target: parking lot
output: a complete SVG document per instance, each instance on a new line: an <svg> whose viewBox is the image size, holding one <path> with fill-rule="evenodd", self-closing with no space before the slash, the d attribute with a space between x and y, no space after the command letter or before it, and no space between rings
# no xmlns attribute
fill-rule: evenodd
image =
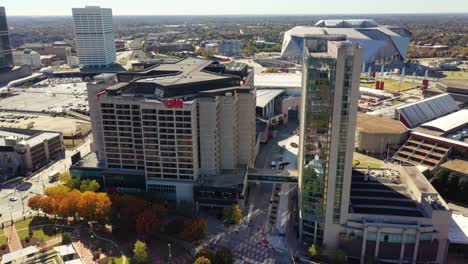
<svg viewBox="0 0 468 264"><path fill-rule="evenodd" d="M73 79L69 79L68 83L64 80L51 82L47 79L37 84L33 87L28 87L24 88L16 87L10 88L9 96L0 99L0 109L17 110L39 112L65 112L69 110L73 110L81 112L88 112L88 105L86 87L86 83L82 82L77 82Z"/></svg>

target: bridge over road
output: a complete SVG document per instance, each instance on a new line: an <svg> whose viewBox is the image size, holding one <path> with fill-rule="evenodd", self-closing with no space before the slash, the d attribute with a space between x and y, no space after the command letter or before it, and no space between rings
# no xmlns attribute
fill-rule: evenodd
<svg viewBox="0 0 468 264"><path fill-rule="evenodd" d="M265 168L249 168L247 173L248 177L248 182L254 182L277 183L288 183L297 184L298 180L298 170L284 170Z"/></svg>

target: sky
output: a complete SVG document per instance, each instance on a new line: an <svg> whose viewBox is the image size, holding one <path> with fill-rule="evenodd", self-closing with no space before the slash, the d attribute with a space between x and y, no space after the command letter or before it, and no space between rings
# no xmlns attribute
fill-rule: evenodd
<svg viewBox="0 0 468 264"><path fill-rule="evenodd" d="M0 6L4 6L8 16L71 16L71 7L82 7L86 5L95 5L112 8L114 15L213 15L236 14L371 14L406 13L468 13L468 0L340 0L0 0Z"/></svg>

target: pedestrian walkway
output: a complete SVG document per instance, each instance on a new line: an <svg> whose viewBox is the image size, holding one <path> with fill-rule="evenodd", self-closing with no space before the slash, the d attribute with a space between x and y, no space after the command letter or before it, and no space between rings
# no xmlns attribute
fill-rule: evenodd
<svg viewBox="0 0 468 264"><path fill-rule="evenodd" d="M43 248L49 248L56 245L60 244L62 241L62 236L58 236L56 237L51 239L47 241L46 242Z"/></svg>
<svg viewBox="0 0 468 264"><path fill-rule="evenodd" d="M80 241L75 241L77 242L73 242L73 246L82 260L85 264L91 264L95 263L93 259L93 256L90 250L84 246L84 244Z"/></svg>
<svg viewBox="0 0 468 264"><path fill-rule="evenodd" d="M8 240L8 244L10 252L12 252L23 249L22 245L16 230L14 225L11 225L4 228L4 232Z"/></svg>

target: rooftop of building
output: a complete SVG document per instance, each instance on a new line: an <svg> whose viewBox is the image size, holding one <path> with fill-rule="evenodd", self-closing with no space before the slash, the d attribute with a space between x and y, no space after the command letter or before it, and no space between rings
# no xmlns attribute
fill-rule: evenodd
<svg viewBox="0 0 468 264"><path fill-rule="evenodd" d="M95 152L90 152L90 153L81 158L79 161L74 164L72 164L72 167L91 168L104 168L103 164L99 163L97 156Z"/></svg>
<svg viewBox="0 0 468 264"><path fill-rule="evenodd" d="M220 174L213 176L199 176L195 184L198 187L204 188L208 187L219 188L231 188L236 189L241 187L245 182L247 176L247 172L246 168L239 168L232 170L223 170Z"/></svg>
<svg viewBox="0 0 468 264"><path fill-rule="evenodd" d="M404 119L409 127L413 128L419 125L449 114L457 111L460 109L456 101L448 94L441 94L413 103L407 104L403 106L396 108L399 113Z"/></svg>
<svg viewBox="0 0 468 264"><path fill-rule="evenodd" d="M164 63L155 65L138 72L123 72L118 74L119 83L109 87L106 89L109 95L141 95L147 97L163 98L183 96L184 97L215 90L222 92L226 91L225 89L235 87L240 90L249 90L249 87L242 87L243 81L242 79L248 76L247 68L240 63L219 65L210 60L195 58L188 58L172 63Z"/></svg>
<svg viewBox="0 0 468 264"><path fill-rule="evenodd" d="M256 106L259 107L263 108L265 107L272 101L277 97L281 95L285 90L283 89L264 89L260 90L257 90L256 99Z"/></svg>
<svg viewBox="0 0 468 264"><path fill-rule="evenodd" d="M24 129L4 128L0 128L0 138L9 138L19 140L25 140L31 147L42 143L47 140L49 140L55 137L60 136L60 132L55 132L43 131ZM3 144L5 143L3 140Z"/></svg>
<svg viewBox="0 0 468 264"><path fill-rule="evenodd" d="M420 171L414 166L398 166L387 164L385 168L378 169L364 168L355 168L353 171L350 198L350 213L361 214L392 215L411 217L431 217L431 212L435 210L440 210L447 211L448 207L445 202Z"/></svg>
<svg viewBox="0 0 468 264"><path fill-rule="evenodd" d="M455 160L450 160L442 164L441 167L446 168L452 171L460 173L468 176L468 161L460 159L453 159Z"/></svg>
<svg viewBox="0 0 468 264"><path fill-rule="evenodd" d="M257 73L255 74L254 83L256 88L295 88L300 89L302 84L302 74L300 73Z"/></svg>
<svg viewBox="0 0 468 264"><path fill-rule="evenodd" d="M468 125L468 109L463 109L450 114L449 114L426 123L422 124L421 127L429 129L435 130L446 133L452 131L453 131L464 126Z"/></svg>
<svg viewBox="0 0 468 264"><path fill-rule="evenodd" d="M443 79L439 82L448 88L456 88L461 89L468 90L468 80L466 79Z"/></svg>
<svg viewBox="0 0 468 264"><path fill-rule="evenodd" d="M402 123L396 120L389 119L381 117L370 115L363 113L359 112L357 116L357 120L356 127L357 125L357 130L375 134L401 134L407 132L408 130Z"/></svg>

